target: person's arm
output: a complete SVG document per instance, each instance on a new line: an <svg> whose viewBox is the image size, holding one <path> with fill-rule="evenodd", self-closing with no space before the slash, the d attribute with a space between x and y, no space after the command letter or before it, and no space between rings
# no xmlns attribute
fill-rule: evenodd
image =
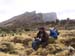
<svg viewBox="0 0 75 56"><path fill-rule="evenodd" d="M59 35L58 29L57 31L56 29L57 35Z"/></svg>
<svg viewBox="0 0 75 56"><path fill-rule="evenodd" d="M35 38L34 36L35 39L39 37L39 31L36 36Z"/></svg>
<svg viewBox="0 0 75 56"><path fill-rule="evenodd" d="M46 34L46 38L49 38L49 36L47 32Z"/></svg>

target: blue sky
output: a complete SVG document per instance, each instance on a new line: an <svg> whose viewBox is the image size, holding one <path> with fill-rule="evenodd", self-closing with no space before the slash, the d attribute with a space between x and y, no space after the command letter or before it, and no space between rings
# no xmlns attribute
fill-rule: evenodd
<svg viewBox="0 0 75 56"><path fill-rule="evenodd" d="M59 19L66 19L68 17L72 19L75 19L75 0L0 0L0 22L4 21L11 18L12 17L23 13L27 11L29 11L30 12L35 10L37 13L42 12L43 13L52 12L56 12Z"/></svg>

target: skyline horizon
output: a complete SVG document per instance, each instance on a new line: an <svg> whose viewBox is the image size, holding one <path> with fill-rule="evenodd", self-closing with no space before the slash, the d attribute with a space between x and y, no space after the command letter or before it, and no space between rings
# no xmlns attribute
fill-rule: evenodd
<svg viewBox="0 0 75 56"><path fill-rule="evenodd" d="M72 20L75 20L75 18L65 17L67 18L60 18L62 19L58 18L58 16L56 12L38 12L36 10L35 13L56 13L57 17L57 19L62 20L66 20L68 18ZM20 14L13 16L5 20L1 21L0 22L0 23L13 18L13 17L21 15L27 12L33 12L35 11L28 11L24 12Z"/></svg>
<svg viewBox="0 0 75 56"><path fill-rule="evenodd" d="M34 11L46 13L49 12L56 12L57 13L57 17L61 20L61 19L72 18L70 19L75 19L75 5L74 7L75 3L75 0L0 0L0 20L1 18L0 22L7 20L15 16L22 14L27 11L29 12Z"/></svg>

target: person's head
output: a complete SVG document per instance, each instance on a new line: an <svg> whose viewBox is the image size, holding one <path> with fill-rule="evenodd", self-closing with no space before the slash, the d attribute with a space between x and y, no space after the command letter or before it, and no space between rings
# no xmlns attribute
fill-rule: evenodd
<svg viewBox="0 0 75 56"><path fill-rule="evenodd" d="M45 30L45 28L44 27L40 27L39 30L40 32L44 32Z"/></svg>
<svg viewBox="0 0 75 56"><path fill-rule="evenodd" d="M51 28L50 29L50 30L54 30L54 27L53 27Z"/></svg>

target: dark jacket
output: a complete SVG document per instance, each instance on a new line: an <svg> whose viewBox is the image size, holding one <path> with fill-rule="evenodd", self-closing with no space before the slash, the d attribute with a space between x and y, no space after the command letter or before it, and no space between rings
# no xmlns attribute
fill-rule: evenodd
<svg viewBox="0 0 75 56"><path fill-rule="evenodd" d="M44 31L45 32L40 32L40 30L37 34L37 38L41 38L41 41L48 41L49 37L47 33Z"/></svg>

